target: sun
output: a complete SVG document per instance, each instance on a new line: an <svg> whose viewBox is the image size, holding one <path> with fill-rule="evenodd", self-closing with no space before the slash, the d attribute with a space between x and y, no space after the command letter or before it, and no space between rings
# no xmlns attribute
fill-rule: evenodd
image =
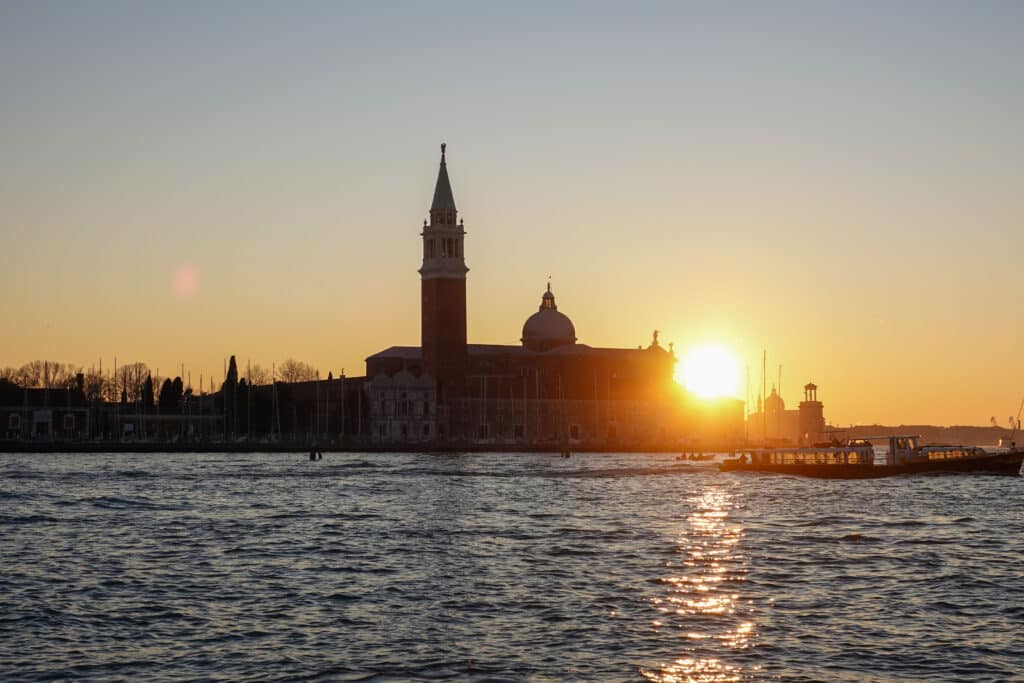
<svg viewBox="0 0 1024 683"><path fill-rule="evenodd" d="M729 351L719 345L706 345L690 350L686 355L676 372L676 380L683 384L687 390L703 398L714 398L735 395L738 389L739 372L737 362Z"/></svg>

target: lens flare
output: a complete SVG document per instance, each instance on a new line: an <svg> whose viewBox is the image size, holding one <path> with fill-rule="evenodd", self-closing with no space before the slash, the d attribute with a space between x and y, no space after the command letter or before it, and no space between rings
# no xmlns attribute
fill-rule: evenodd
<svg viewBox="0 0 1024 683"><path fill-rule="evenodd" d="M186 298L191 296L198 290L200 281L200 274L198 269L191 264L186 263L179 266L174 273L173 282L173 287L177 295L182 298Z"/></svg>

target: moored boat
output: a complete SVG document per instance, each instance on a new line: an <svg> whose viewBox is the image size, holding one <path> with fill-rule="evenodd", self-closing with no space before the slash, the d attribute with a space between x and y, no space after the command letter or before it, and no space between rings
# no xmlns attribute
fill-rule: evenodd
<svg viewBox="0 0 1024 683"><path fill-rule="evenodd" d="M970 473L1012 476L1020 475L1024 456L1024 449L1013 449L990 452L978 447L966 446L920 446L916 436L892 436L872 438L854 439L843 445L838 444L820 447L806 447L757 449L738 452L737 457L724 460L719 467L722 472L739 471L765 472L821 478L877 478L900 475L939 473L963 474ZM889 447L882 462L878 462L872 440L887 439Z"/></svg>

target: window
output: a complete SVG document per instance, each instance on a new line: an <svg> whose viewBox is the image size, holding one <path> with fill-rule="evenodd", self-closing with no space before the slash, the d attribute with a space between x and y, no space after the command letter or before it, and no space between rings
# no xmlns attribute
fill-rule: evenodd
<svg viewBox="0 0 1024 683"><path fill-rule="evenodd" d="M381 437L383 437L387 436L387 427L386 423L381 423L379 426L379 433Z"/></svg>
<svg viewBox="0 0 1024 683"><path fill-rule="evenodd" d="M64 431L73 431L75 428L75 416L72 414L64 414L63 419Z"/></svg>
<svg viewBox="0 0 1024 683"><path fill-rule="evenodd" d="M479 425L479 430L478 434L480 439L485 439L489 438L489 425L485 423Z"/></svg>
<svg viewBox="0 0 1024 683"><path fill-rule="evenodd" d="M524 425L520 424L516 424L514 427L514 437L517 439L521 439L525 438L525 430Z"/></svg>
<svg viewBox="0 0 1024 683"><path fill-rule="evenodd" d="M10 414L8 420L8 428L11 430L21 430L21 416L17 414Z"/></svg>
<svg viewBox="0 0 1024 683"><path fill-rule="evenodd" d="M435 257L436 253L436 243L434 239L427 240L427 256L431 258Z"/></svg>
<svg viewBox="0 0 1024 683"><path fill-rule="evenodd" d="M402 438L407 437L408 432L407 431L407 426L404 422L400 427L401 436L404 437Z"/></svg>
<svg viewBox="0 0 1024 683"><path fill-rule="evenodd" d="M423 436L429 436L430 434L430 425L428 424L423 424L422 431Z"/></svg>

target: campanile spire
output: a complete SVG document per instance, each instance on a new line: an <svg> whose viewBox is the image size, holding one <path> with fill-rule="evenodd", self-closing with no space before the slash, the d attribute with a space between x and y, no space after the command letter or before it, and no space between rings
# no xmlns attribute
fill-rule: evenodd
<svg viewBox="0 0 1024 683"><path fill-rule="evenodd" d="M446 159L446 143L441 143L441 159L430 211L431 224L437 224L454 225L457 217L457 211L447 170Z"/></svg>

